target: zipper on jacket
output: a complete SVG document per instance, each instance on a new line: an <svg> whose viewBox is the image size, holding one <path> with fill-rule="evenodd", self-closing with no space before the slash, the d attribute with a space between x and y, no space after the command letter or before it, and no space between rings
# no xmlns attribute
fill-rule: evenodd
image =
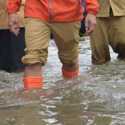
<svg viewBox="0 0 125 125"><path fill-rule="evenodd" d="M48 0L48 17L49 15L48 19L50 23L52 20L52 0Z"/></svg>

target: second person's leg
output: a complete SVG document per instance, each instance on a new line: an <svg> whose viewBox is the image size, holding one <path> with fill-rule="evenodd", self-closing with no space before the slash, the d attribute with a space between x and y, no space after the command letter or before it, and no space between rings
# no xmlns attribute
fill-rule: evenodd
<svg viewBox="0 0 125 125"><path fill-rule="evenodd" d="M109 61L110 61L110 53L109 48L108 44L109 45L108 30L109 30L108 27L109 18L97 18L97 24L95 29L93 33L92 32L90 39L91 37L90 41L91 45L92 56L91 54L92 62L94 64L103 64Z"/></svg>

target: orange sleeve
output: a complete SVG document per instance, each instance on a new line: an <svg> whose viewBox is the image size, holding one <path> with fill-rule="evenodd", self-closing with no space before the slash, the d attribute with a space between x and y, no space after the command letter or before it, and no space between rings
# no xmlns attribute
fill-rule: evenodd
<svg viewBox="0 0 125 125"><path fill-rule="evenodd" d="M21 0L8 0L7 3L7 9L9 14L12 13L14 13L18 11L20 7L21 3Z"/></svg>
<svg viewBox="0 0 125 125"><path fill-rule="evenodd" d="M93 13L95 15L98 13L99 9L99 4L97 0L86 0L86 9L87 13Z"/></svg>

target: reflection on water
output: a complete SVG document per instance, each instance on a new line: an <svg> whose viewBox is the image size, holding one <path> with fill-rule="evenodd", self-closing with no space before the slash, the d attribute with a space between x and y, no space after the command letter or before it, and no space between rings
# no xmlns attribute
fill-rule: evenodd
<svg viewBox="0 0 125 125"><path fill-rule="evenodd" d="M28 92L21 91L22 87L21 78L22 74L17 74L11 73L11 74L1 71L0 74L0 125L125 125L125 86L124 82L125 80L124 76L125 72L125 67L124 62L117 60L115 55L111 54L113 58L111 62L100 66L95 66L91 65L90 56L90 52L89 41L87 40L85 41L81 41L80 56L80 65L81 69L80 70L81 74L78 79L68 80L63 80L61 76L61 65L58 59L57 55L57 51L53 42L49 49L51 52L49 55L48 64L44 68L45 84L44 89L40 90L35 90Z"/></svg>

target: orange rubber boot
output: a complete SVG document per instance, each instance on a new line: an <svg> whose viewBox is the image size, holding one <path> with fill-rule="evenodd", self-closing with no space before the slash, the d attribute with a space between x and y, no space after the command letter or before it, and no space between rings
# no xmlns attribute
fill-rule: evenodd
<svg viewBox="0 0 125 125"><path fill-rule="evenodd" d="M71 79L76 77L79 76L79 70L73 71L68 71L64 69L62 69L62 73L64 78Z"/></svg>
<svg viewBox="0 0 125 125"><path fill-rule="evenodd" d="M40 76L27 76L26 78L25 76L23 80L24 84L24 89L26 90L39 89L43 87L43 78Z"/></svg>

